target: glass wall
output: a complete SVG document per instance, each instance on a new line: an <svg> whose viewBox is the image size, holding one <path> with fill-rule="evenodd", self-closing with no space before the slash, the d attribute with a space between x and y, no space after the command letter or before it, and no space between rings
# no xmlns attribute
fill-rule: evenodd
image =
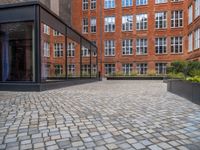
<svg viewBox="0 0 200 150"><path fill-rule="evenodd" d="M29 82L35 80L34 62L33 37L34 33L33 28L33 23L31 22L17 22L19 23L14 23L0 24L0 81L25 81Z"/></svg>

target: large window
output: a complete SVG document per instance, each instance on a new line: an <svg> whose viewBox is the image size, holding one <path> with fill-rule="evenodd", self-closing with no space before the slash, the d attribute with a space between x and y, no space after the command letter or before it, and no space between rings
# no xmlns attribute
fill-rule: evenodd
<svg viewBox="0 0 200 150"><path fill-rule="evenodd" d="M167 68L167 63L156 63L156 74L159 75L166 75L166 74L167 70L166 72Z"/></svg>
<svg viewBox="0 0 200 150"><path fill-rule="evenodd" d="M75 76L75 65L73 64L68 64L67 71L68 76L70 77L71 76Z"/></svg>
<svg viewBox="0 0 200 150"><path fill-rule="evenodd" d="M141 39L137 39L136 44L136 55L143 55L147 54L147 46L148 48L147 43L147 39L145 38Z"/></svg>
<svg viewBox="0 0 200 150"><path fill-rule="evenodd" d="M183 46L182 37L171 37L171 53L181 53L183 52L182 48L183 50Z"/></svg>
<svg viewBox="0 0 200 150"><path fill-rule="evenodd" d="M193 34L191 32L188 36L188 50L189 52L193 51Z"/></svg>
<svg viewBox="0 0 200 150"><path fill-rule="evenodd" d="M133 40L131 39L125 39L127 40L123 40L122 43L122 54L125 55L132 55L133 53Z"/></svg>
<svg viewBox="0 0 200 150"><path fill-rule="evenodd" d="M92 10L96 9L96 0L91 0L91 5L90 3L91 9Z"/></svg>
<svg viewBox="0 0 200 150"><path fill-rule="evenodd" d="M133 6L133 0L122 0L122 7L126 7Z"/></svg>
<svg viewBox="0 0 200 150"><path fill-rule="evenodd" d="M168 0L155 0L155 3L158 4L163 3L167 3Z"/></svg>
<svg viewBox="0 0 200 150"><path fill-rule="evenodd" d="M133 64L123 64L122 66L124 75L131 75L133 66Z"/></svg>
<svg viewBox="0 0 200 150"><path fill-rule="evenodd" d="M62 57L63 55L63 43L55 43L54 46L54 57Z"/></svg>
<svg viewBox="0 0 200 150"><path fill-rule="evenodd" d="M175 10L177 11L172 11L171 14L171 26L172 28L183 27L183 11L181 10Z"/></svg>
<svg viewBox="0 0 200 150"><path fill-rule="evenodd" d="M147 74L147 70L148 68L147 63L140 63L138 64L137 65L137 72L139 75L143 75Z"/></svg>
<svg viewBox="0 0 200 150"><path fill-rule="evenodd" d="M91 56L90 55L90 53L89 49L83 46L82 49L82 56L87 57Z"/></svg>
<svg viewBox="0 0 200 150"><path fill-rule="evenodd" d="M136 16L136 29L139 30L143 30L147 29L147 14L139 14L137 15Z"/></svg>
<svg viewBox="0 0 200 150"><path fill-rule="evenodd" d="M195 30L194 37L195 41L194 39L194 46L195 44L194 48L196 49L199 49L200 47L200 28L199 28Z"/></svg>
<svg viewBox="0 0 200 150"><path fill-rule="evenodd" d="M133 29L133 15L125 15L127 16L122 16L122 31L132 31Z"/></svg>
<svg viewBox="0 0 200 150"><path fill-rule="evenodd" d="M67 51L67 56L70 57L74 57L75 55L75 43L71 42L69 44L68 42Z"/></svg>
<svg viewBox="0 0 200 150"><path fill-rule="evenodd" d="M50 35L50 29L48 25L44 24L43 29L44 27L43 31L45 34Z"/></svg>
<svg viewBox="0 0 200 150"><path fill-rule="evenodd" d="M155 41L155 45L156 53L159 54L165 54L167 51L167 39L164 37L160 37L162 38L156 38Z"/></svg>
<svg viewBox="0 0 200 150"><path fill-rule="evenodd" d="M88 33L88 18L83 18L82 25L83 23L82 29L83 27L82 32L84 33Z"/></svg>
<svg viewBox="0 0 200 150"><path fill-rule="evenodd" d="M155 18L156 26L157 29L162 29L167 27L167 13L165 12L159 12L155 14Z"/></svg>
<svg viewBox="0 0 200 150"><path fill-rule="evenodd" d="M115 41L113 40L106 40L104 43L104 48L105 46L104 50L105 52L105 56L114 56L115 54Z"/></svg>
<svg viewBox="0 0 200 150"><path fill-rule="evenodd" d="M137 6L142 5L147 5L148 4L148 0L136 0L136 4Z"/></svg>
<svg viewBox="0 0 200 150"><path fill-rule="evenodd" d="M50 46L49 42L44 42L44 57L50 57Z"/></svg>
<svg viewBox="0 0 200 150"><path fill-rule="evenodd" d="M56 64L54 67L55 71L55 75L58 77L62 77L63 75L63 66L59 64Z"/></svg>
<svg viewBox="0 0 200 150"><path fill-rule="evenodd" d="M195 17L196 19L199 15L200 17L200 0L195 0Z"/></svg>
<svg viewBox="0 0 200 150"><path fill-rule="evenodd" d="M114 32L115 30L115 17L105 17L104 21L105 21L104 25L105 23L105 32Z"/></svg>
<svg viewBox="0 0 200 150"><path fill-rule="evenodd" d="M88 0L82 0L82 4L83 10L88 10L89 5Z"/></svg>
<svg viewBox="0 0 200 150"><path fill-rule="evenodd" d="M111 8L115 8L115 0L104 0L104 8L107 9Z"/></svg>
<svg viewBox="0 0 200 150"><path fill-rule="evenodd" d="M90 27L91 25L91 33L96 33L96 18L91 18Z"/></svg>
<svg viewBox="0 0 200 150"><path fill-rule="evenodd" d="M105 74L107 75L111 75L115 73L115 64L105 64Z"/></svg>
<svg viewBox="0 0 200 150"><path fill-rule="evenodd" d="M191 4L188 9L188 16L189 20L188 18L188 24L192 23L193 19L193 8Z"/></svg>
<svg viewBox="0 0 200 150"><path fill-rule="evenodd" d="M34 55L35 57L33 46L33 23L31 22L24 22L19 23L15 23L1 24L0 27L0 81L31 81L31 82L35 80L34 76Z"/></svg>

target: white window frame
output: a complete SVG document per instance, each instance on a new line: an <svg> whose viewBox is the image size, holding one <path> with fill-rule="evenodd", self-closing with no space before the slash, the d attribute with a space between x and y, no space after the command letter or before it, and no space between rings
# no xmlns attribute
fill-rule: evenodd
<svg viewBox="0 0 200 150"><path fill-rule="evenodd" d="M156 74L159 75L166 75L167 73L167 63L156 63L155 66L156 70Z"/></svg>
<svg viewBox="0 0 200 150"><path fill-rule="evenodd" d="M113 40L105 40L104 42L104 46L105 56L115 56L115 41Z"/></svg>
<svg viewBox="0 0 200 150"><path fill-rule="evenodd" d="M191 24L193 21L193 5L190 5L188 9L188 24Z"/></svg>
<svg viewBox="0 0 200 150"><path fill-rule="evenodd" d="M64 46L63 48L63 43L54 43L54 57L63 57L63 52Z"/></svg>
<svg viewBox="0 0 200 150"><path fill-rule="evenodd" d="M92 33L96 33L97 28L96 25L97 21L95 17L92 17L90 21L90 32Z"/></svg>
<svg viewBox="0 0 200 150"><path fill-rule="evenodd" d="M106 64L104 65L105 69L105 74L107 75L111 75L115 73L115 64Z"/></svg>
<svg viewBox="0 0 200 150"><path fill-rule="evenodd" d="M155 39L155 53L158 54L166 54L167 52L167 38L165 37L159 37Z"/></svg>
<svg viewBox="0 0 200 150"><path fill-rule="evenodd" d="M44 44L44 57L50 57L50 43L45 41L43 44Z"/></svg>
<svg viewBox="0 0 200 150"><path fill-rule="evenodd" d="M137 68L136 66L137 72L139 75L143 75L147 74L148 68L148 64L146 63L137 63Z"/></svg>
<svg viewBox="0 0 200 150"><path fill-rule="evenodd" d="M125 15L123 16L122 17L122 31L133 31L133 15Z"/></svg>
<svg viewBox="0 0 200 150"><path fill-rule="evenodd" d="M122 64L123 74L126 75L131 75L131 74L133 70L133 64L129 64L131 63L127 64Z"/></svg>
<svg viewBox="0 0 200 150"><path fill-rule="evenodd" d="M82 0L82 10L84 11L89 9L89 0Z"/></svg>
<svg viewBox="0 0 200 150"><path fill-rule="evenodd" d="M181 53L182 55L183 51L183 37L171 37L171 53L176 54L180 54Z"/></svg>
<svg viewBox="0 0 200 150"><path fill-rule="evenodd" d="M126 39L122 40L122 55L133 55L133 40L131 39Z"/></svg>
<svg viewBox="0 0 200 150"><path fill-rule="evenodd" d="M128 7L133 6L133 0L122 0L122 7Z"/></svg>
<svg viewBox="0 0 200 150"><path fill-rule="evenodd" d="M48 35L50 35L50 27L48 25L44 24L44 33Z"/></svg>
<svg viewBox="0 0 200 150"><path fill-rule="evenodd" d="M174 10L172 11L171 12L171 28L178 28L183 27L183 22L184 24L183 20L184 16L183 18L184 13L183 15L183 10Z"/></svg>
<svg viewBox="0 0 200 150"><path fill-rule="evenodd" d="M115 0L104 0L104 9L110 9L115 8Z"/></svg>
<svg viewBox="0 0 200 150"><path fill-rule="evenodd" d="M147 30L148 26L148 15L146 14L137 14L136 17L136 30Z"/></svg>
<svg viewBox="0 0 200 150"><path fill-rule="evenodd" d="M158 29L166 29L167 27L167 12L163 11L164 12L156 12L155 15L155 28Z"/></svg>
<svg viewBox="0 0 200 150"><path fill-rule="evenodd" d="M83 18L82 23L82 32L84 33L88 33L89 30L88 29L89 27L88 18Z"/></svg>
<svg viewBox="0 0 200 150"><path fill-rule="evenodd" d="M75 43L73 42L69 42L67 48L67 57L74 57L75 55Z"/></svg>
<svg viewBox="0 0 200 150"><path fill-rule="evenodd" d="M137 39L136 40L136 55L146 55L148 52L148 42L147 38L139 38Z"/></svg>
<svg viewBox="0 0 200 150"><path fill-rule="evenodd" d="M90 8L91 10L95 10L97 6L96 5L96 0L91 0L90 3Z"/></svg>
<svg viewBox="0 0 200 150"><path fill-rule="evenodd" d="M113 16L108 16L104 18L104 31L107 32L115 32L115 17Z"/></svg>
<svg viewBox="0 0 200 150"><path fill-rule="evenodd" d="M195 44L194 48L195 50L200 48L200 28L197 28L194 32L194 46Z"/></svg>
<svg viewBox="0 0 200 150"><path fill-rule="evenodd" d="M136 0L136 6L147 5L148 4L148 0Z"/></svg>
<svg viewBox="0 0 200 150"><path fill-rule="evenodd" d="M193 33L190 33L188 36L188 50L189 52L193 51Z"/></svg>
<svg viewBox="0 0 200 150"><path fill-rule="evenodd" d="M200 0L195 0L195 20L199 15L200 17Z"/></svg>

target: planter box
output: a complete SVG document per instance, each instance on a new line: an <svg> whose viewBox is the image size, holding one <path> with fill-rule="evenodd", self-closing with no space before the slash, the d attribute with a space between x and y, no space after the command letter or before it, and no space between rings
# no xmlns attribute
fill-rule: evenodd
<svg viewBox="0 0 200 150"><path fill-rule="evenodd" d="M152 76L139 76L131 77L127 76L126 78L126 76L122 77L124 76L120 77L116 77L112 76L114 77L110 76L112 77L107 77L107 80L163 80L164 78L165 77L155 76L150 77Z"/></svg>
<svg viewBox="0 0 200 150"><path fill-rule="evenodd" d="M178 80L168 80L167 85L167 90L172 93L176 94L189 100L195 103L200 105L200 83L194 83L186 81Z"/></svg>

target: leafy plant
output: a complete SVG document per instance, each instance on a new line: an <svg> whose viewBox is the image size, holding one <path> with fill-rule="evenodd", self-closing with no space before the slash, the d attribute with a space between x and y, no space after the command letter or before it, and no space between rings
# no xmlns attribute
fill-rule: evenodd
<svg viewBox="0 0 200 150"><path fill-rule="evenodd" d="M156 76L156 72L153 70L149 70L151 71L148 71L147 75L150 76Z"/></svg>
<svg viewBox="0 0 200 150"><path fill-rule="evenodd" d="M189 77L185 80L193 82L200 83L200 76L196 76L194 77Z"/></svg>

